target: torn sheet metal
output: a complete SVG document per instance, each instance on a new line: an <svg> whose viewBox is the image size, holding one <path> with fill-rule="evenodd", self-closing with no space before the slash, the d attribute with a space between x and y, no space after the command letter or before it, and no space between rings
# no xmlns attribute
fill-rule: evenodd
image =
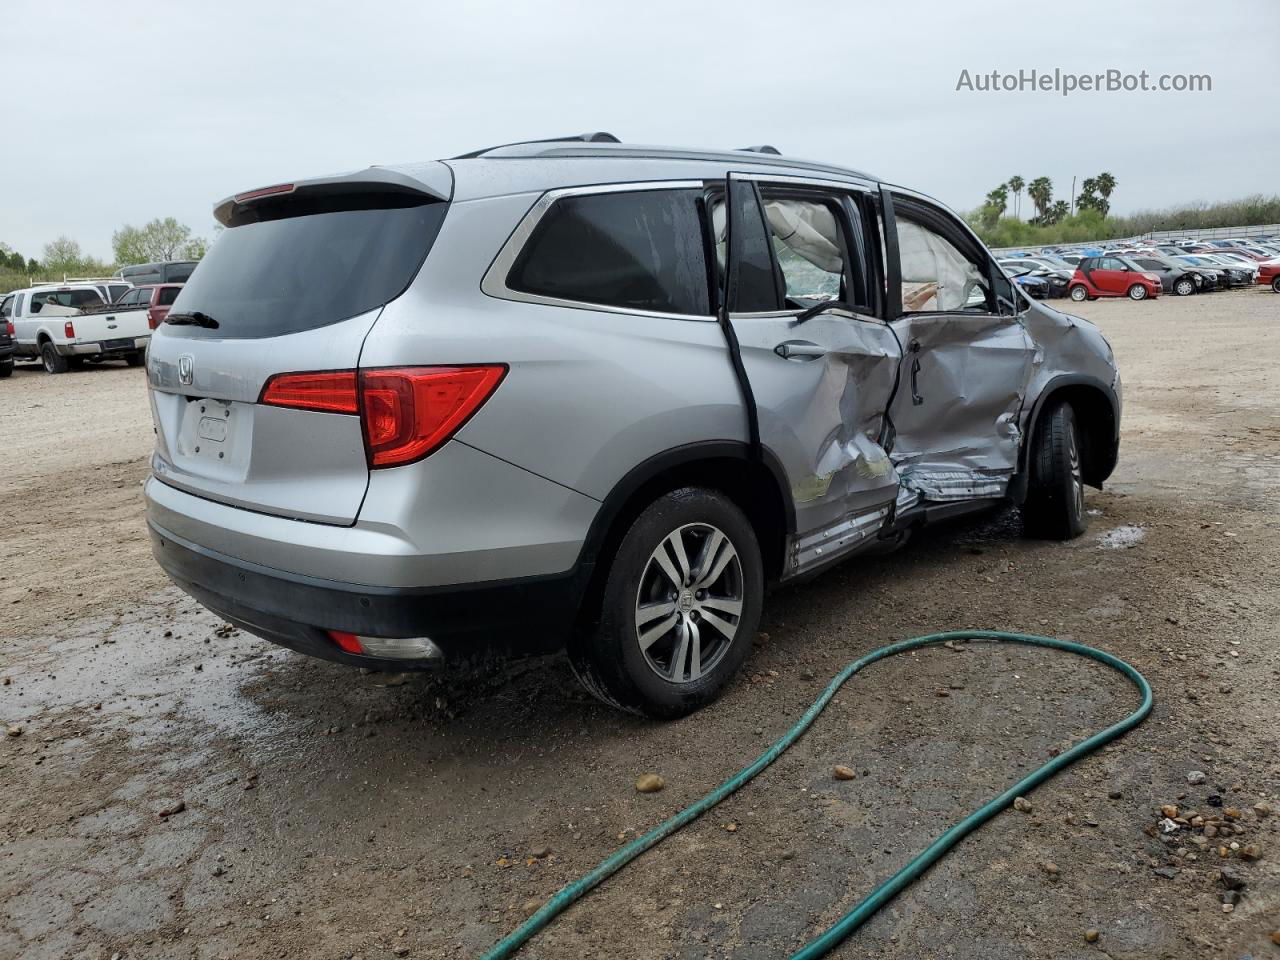
<svg viewBox="0 0 1280 960"><path fill-rule="evenodd" d="M787 575L801 574L846 553L876 536L891 512L889 507L881 507L861 514L845 517L825 527L794 538L789 549Z"/></svg>
<svg viewBox="0 0 1280 960"><path fill-rule="evenodd" d="M904 484L929 499L945 501L1003 496L1017 464L1022 435L1018 424L1032 370L1033 344L1022 325L1008 317L977 313L970 315L907 314L892 323L904 345L900 385L889 413L896 431L891 457Z"/></svg>

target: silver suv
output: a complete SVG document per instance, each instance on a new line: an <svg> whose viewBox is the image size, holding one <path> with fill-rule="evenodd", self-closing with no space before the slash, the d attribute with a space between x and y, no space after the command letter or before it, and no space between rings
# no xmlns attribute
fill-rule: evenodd
<svg viewBox="0 0 1280 960"><path fill-rule="evenodd" d="M482 150L462 157L271 186L230 197L214 209L226 230L194 273L151 342L148 370L157 441L146 504L155 557L176 583L219 615L262 638L333 661L398 670L486 652L530 653L565 647L583 684L611 705L656 717L679 717L715 699L750 653L767 584L799 580L859 552L898 545L916 526L1013 501L1032 535L1068 539L1084 530L1083 485L1100 486L1116 465L1121 394L1111 349L1093 325L1024 298L961 219L928 197L852 169L785 158L769 147L723 152L629 146L597 134Z"/></svg>

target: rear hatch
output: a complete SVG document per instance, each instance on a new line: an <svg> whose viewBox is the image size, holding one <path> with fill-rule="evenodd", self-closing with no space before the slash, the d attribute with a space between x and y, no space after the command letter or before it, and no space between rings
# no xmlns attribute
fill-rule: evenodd
<svg viewBox="0 0 1280 960"><path fill-rule="evenodd" d="M348 176L278 186L233 197L216 207L215 215L227 227L182 290L152 340L147 364L157 444L152 468L160 481L206 498L265 513L333 524L354 523L368 484L369 471L362 426L357 416L261 404L264 387L273 376L300 371L356 370L364 340L383 307L409 286L434 242L448 206L448 189L378 167Z"/></svg>

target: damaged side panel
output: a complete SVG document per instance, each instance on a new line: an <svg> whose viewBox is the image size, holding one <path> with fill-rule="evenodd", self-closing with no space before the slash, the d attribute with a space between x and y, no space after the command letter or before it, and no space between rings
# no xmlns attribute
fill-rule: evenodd
<svg viewBox="0 0 1280 960"><path fill-rule="evenodd" d="M905 486L929 500L948 501L1003 496L1017 466L1021 437L1019 419L1031 374L1035 346L1022 325L1011 318L993 315L943 315L919 314L905 316L892 323L905 347L900 386L889 413L896 432L891 456Z"/></svg>

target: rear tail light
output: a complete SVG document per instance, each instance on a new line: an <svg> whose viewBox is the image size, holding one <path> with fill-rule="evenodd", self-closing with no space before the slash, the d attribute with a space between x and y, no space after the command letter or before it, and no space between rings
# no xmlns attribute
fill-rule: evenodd
<svg viewBox="0 0 1280 960"><path fill-rule="evenodd" d="M74 339L76 335L73 322L69 320L64 323L64 334L67 339Z"/></svg>
<svg viewBox="0 0 1280 960"><path fill-rule="evenodd" d="M6 333L11 337L16 336L16 328L14 322L10 320L6 322Z"/></svg>
<svg viewBox="0 0 1280 960"><path fill-rule="evenodd" d="M370 468L404 465L425 458L449 440L492 394L506 373L506 365L474 365L466 366L415 367L309 373L292 373L273 376L263 387L260 403L290 408L361 416Z"/></svg>
<svg viewBox="0 0 1280 960"><path fill-rule="evenodd" d="M356 375L354 371L335 371L329 372L280 374L270 378L263 388L260 402L267 405L329 413L356 414L358 410Z"/></svg>
<svg viewBox="0 0 1280 960"><path fill-rule="evenodd" d="M153 330L157 329L159 323L156 310L153 306L148 309L148 325L149 329Z"/></svg>
<svg viewBox="0 0 1280 960"><path fill-rule="evenodd" d="M360 376L361 411L371 467L394 466L422 459L443 445L489 397L505 374L505 366L484 366L406 368L364 371Z"/></svg>

